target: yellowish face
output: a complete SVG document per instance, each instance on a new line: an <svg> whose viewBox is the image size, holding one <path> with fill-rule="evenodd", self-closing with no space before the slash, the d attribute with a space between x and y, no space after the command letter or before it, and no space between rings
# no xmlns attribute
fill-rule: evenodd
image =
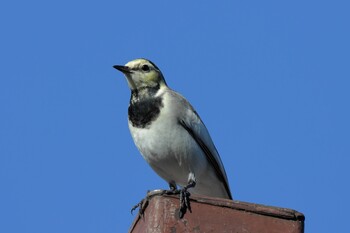
<svg viewBox="0 0 350 233"><path fill-rule="evenodd" d="M137 59L127 63L125 66L128 70L130 72L124 72L124 73L127 78L128 83L129 87L133 90L138 89L145 87L155 87L158 85L163 86L161 85L166 85L162 74L158 67L151 62L145 59Z"/></svg>

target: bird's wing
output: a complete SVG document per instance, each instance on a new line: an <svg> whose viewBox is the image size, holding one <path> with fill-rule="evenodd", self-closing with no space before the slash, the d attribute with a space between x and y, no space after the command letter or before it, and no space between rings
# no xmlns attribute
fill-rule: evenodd
<svg viewBox="0 0 350 233"><path fill-rule="evenodd" d="M202 121L199 116L191 106L188 107L186 117L179 119L179 123L192 137L203 151L208 161L214 169L219 179L223 184L227 192L228 196L232 199L232 197L229 186L225 170L219 155L214 144L206 127Z"/></svg>

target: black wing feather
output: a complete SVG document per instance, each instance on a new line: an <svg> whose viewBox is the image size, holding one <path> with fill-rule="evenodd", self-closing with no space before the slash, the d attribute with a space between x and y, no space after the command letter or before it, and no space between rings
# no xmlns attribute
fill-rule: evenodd
<svg viewBox="0 0 350 233"><path fill-rule="evenodd" d="M197 143L203 151L210 164L212 164L217 175L221 181L224 185L228 195L231 200L232 198L232 196L229 187L227 183L224 175L221 170L217 160L215 158L212 154L210 150L202 140L202 139L197 136L190 127L186 125L186 124L182 119L179 123L192 137Z"/></svg>

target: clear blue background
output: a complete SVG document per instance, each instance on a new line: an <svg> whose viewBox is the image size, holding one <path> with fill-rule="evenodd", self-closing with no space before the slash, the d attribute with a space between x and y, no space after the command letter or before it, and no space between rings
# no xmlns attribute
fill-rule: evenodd
<svg viewBox="0 0 350 233"><path fill-rule="evenodd" d="M149 58L161 68L170 86L184 95L195 106L208 128L224 162L234 197L238 200L296 209L306 215L306 232L348 232L349 204L350 126L349 121L350 55L350 4L346 1L181 1L167 3L163 1L69 1L20 0L0 2L0 233L126 232L135 217L130 214L130 208L142 198L148 189L167 188L167 184L156 175L142 158L133 143L127 127L127 110L130 92L123 76L111 67L139 57Z"/></svg>

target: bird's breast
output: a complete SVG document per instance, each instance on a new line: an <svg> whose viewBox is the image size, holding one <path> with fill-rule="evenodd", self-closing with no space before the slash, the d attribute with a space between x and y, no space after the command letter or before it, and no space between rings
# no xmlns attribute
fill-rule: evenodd
<svg viewBox="0 0 350 233"><path fill-rule="evenodd" d="M145 128L151 125L153 121L155 121L159 116L160 112L163 107L163 102L161 97L157 97L159 98L153 98L140 101L133 103L130 104L128 110L128 115L129 121L132 125L133 127L140 128Z"/></svg>

